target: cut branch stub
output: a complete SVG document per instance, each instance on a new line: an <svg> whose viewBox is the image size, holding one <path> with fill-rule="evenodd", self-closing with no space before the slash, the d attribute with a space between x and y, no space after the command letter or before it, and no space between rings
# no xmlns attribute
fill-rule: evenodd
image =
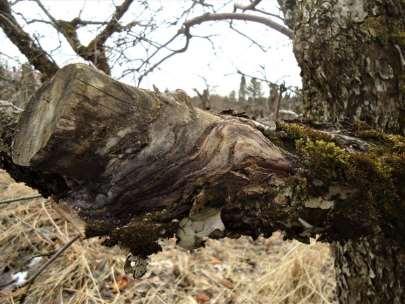
<svg viewBox="0 0 405 304"><path fill-rule="evenodd" d="M124 85L86 65L75 64L67 66L56 73L49 83L45 84L31 100L20 120L12 152L13 162L21 166L29 166L35 170L58 175L64 179L68 190L53 194L75 210L89 223L88 234L106 235L136 251L143 250L144 255L156 249L153 244L148 247L148 238L154 242L159 236L170 235L178 228L178 221L190 214L197 215L208 208L218 209L231 202L242 192L253 192L268 182L269 174L287 177L292 166L285 155L253 126L236 118L218 116L192 107L187 95L180 92L172 94L154 93Z"/></svg>

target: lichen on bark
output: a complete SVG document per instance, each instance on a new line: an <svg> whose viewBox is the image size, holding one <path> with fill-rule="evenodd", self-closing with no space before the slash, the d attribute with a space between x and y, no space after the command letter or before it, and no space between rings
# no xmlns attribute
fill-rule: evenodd
<svg viewBox="0 0 405 304"><path fill-rule="evenodd" d="M404 35L405 31L405 4L402 0L384 1L343 0L305 1L280 1L288 16L294 16L292 25L295 31L294 44L294 52L302 70L304 100L306 116L313 120L334 122L340 125L362 120L374 128L391 132L405 134L405 101L404 97L405 77L404 55L405 51Z"/></svg>

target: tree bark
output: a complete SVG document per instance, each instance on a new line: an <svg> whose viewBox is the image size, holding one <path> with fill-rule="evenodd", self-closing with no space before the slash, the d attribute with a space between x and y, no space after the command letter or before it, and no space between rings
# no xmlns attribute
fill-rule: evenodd
<svg viewBox="0 0 405 304"><path fill-rule="evenodd" d="M404 247L396 242L381 235L374 235L376 236L362 238L356 241L338 242L332 246L335 257L335 268L337 273L338 283L337 295L340 303L394 303L399 304L405 302L405 296L403 291L405 279L405 251Z"/></svg>
<svg viewBox="0 0 405 304"><path fill-rule="evenodd" d="M159 249L158 239L176 234L181 245L187 248L194 248L202 244L205 237L217 237L245 235L256 237L261 234L268 236L275 230L284 230L287 237L308 241L310 236L320 235L322 241L336 242L337 265L346 281L349 273L352 280L344 285L351 290L340 290L342 303L358 303L353 296L355 283L370 288L355 271L360 262L346 265L357 252L353 249L373 247L374 235L397 247L388 248L393 254L401 252L404 247L405 224L403 220L405 213L405 139L400 136L390 136L371 130L352 130L358 135L371 141L335 132L319 131L300 125L278 123L276 131L248 119L223 115L216 115L193 107L189 98L181 89L172 94L146 91L125 85L86 65L76 64L63 67L35 93L22 113L18 110L7 111L0 119L0 167L5 168L16 180L25 182L47 196L51 195L62 207L66 207L86 221L86 236L105 236L107 245L119 244L129 248L134 255L145 256ZM373 293L365 290L361 299L373 304L377 293L387 290L381 287ZM388 295L379 294L380 299L403 297L401 289ZM377 246L373 252L380 263L386 260ZM375 280L386 279L388 275L375 269ZM401 287L404 283L402 273L394 284Z"/></svg>
<svg viewBox="0 0 405 304"><path fill-rule="evenodd" d="M405 21L405 3L401 0L384 1L372 0L360 0L322 1L322 6L318 2L281 0L280 2L286 15L287 22L294 30L294 51L302 72L305 109L307 117L313 120L333 122L339 124L352 123L356 121L363 121L373 127L390 132L405 134L405 41L404 37Z"/></svg>
<svg viewBox="0 0 405 304"><path fill-rule="evenodd" d="M287 22L294 31L294 51L302 71L305 114L309 119L317 121L328 121L337 125L357 124L360 120L377 129L405 135L405 61L404 57L405 49L404 31L405 27L405 2L400 0L384 1L343 0L339 1L322 1L322 6L318 2L279 0ZM344 303L404 303L403 287L404 283L404 248L402 243L375 232L358 240L340 241L335 244L335 249L339 302ZM405 187L403 178L401 187Z"/></svg>

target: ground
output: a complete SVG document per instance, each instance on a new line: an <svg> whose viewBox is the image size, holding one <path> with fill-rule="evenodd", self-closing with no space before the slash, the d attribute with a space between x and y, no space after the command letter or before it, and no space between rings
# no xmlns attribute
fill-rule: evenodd
<svg viewBox="0 0 405 304"><path fill-rule="evenodd" d="M67 303L71 304L92 303L104 304L111 303L168 303L228 303L335 303L335 281L332 258L328 246L314 241L307 245L294 241L282 241L281 233L276 233L269 239L260 238L255 241L245 237L239 239L209 240L206 246L191 253L176 247L174 239L162 241L163 251L152 256L148 271L142 279L136 280L124 273L124 263L127 252L117 247L107 248L101 245L101 240L93 239L76 242L37 278L28 293L25 303ZM50 202L42 198L0 206L0 299L0 303L17 303L19 298L26 292L26 288L14 289L1 287L12 278L24 279L24 272L29 277L53 252L77 234L74 226L66 221L50 207ZM22 184L15 183L5 172L0 170L0 200L36 194L33 190Z"/></svg>

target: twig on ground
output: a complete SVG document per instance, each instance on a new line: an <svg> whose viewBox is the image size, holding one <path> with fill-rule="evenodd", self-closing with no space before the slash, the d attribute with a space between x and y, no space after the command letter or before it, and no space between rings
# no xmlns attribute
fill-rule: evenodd
<svg viewBox="0 0 405 304"><path fill-rule="evenodd" d="M67 249L76 241L81 238L81 235L77 235L60 248L56 253L33 274L28 280L18 287L21 288L27 286L27 288L23 295L21 296L20 301L21 304L24 304L28 293L36 278L51 264Z"/></svg>
<svg viewBox="0 0 405 304"><path fill-rule="evenodd" d="M51 264L67 249L76 241L80 239L81 235L77 235L56 251L49 260L42 265L29 279L22 284L18 286L18 288L22 288L23 287L28 286L27 290L26 291L22 296L20 303L24 303L24 300L31 286L34 282L37 277ZM16 279L12 279L12 280L4 284L0 284L0 290L13 284L16 282ZM44 256L49 254L44 254L42 255L36 255L39 256Z"/></svg>
<svg viewBox="0 0 405 304"><path fill-rule="evenodd" d="M24 197L9 199L5 199L7 200L0 201L0 205L7 204L20 201L32 200L33 199L42 197L42 195L38 194L36 195L35 195Z"/></svg>

